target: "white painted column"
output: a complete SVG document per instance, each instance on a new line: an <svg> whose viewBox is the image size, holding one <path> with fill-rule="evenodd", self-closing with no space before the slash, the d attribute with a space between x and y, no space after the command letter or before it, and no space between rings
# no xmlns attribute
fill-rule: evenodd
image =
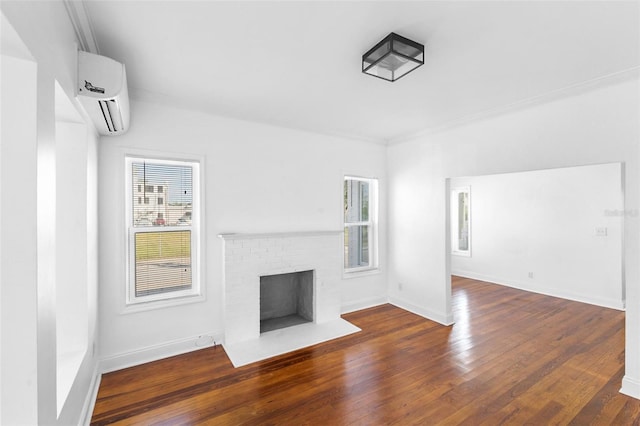
<svg viewBox="0 0 640 426"><path fill-rule="evenodd" d="M36 198L37 140L37 69L35 62L2 55L1 68L0 175L0 274L1 297L0 302L1 321L0 328L1 367L0 396L1 415L0 423L9 425L38 424L38 351L37 248L37 202Z"/></svg>

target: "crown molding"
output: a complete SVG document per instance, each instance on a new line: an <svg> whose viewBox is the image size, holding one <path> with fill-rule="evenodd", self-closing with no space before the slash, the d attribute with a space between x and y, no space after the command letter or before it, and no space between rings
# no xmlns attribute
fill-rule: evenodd
<svg viewBox="0 0 640 426"><path fill-rule="evenodd" d="M390 139L386 141L386 145L389 146L412 141L419 138L443 132L475 122L481 121L551 102L560 99L579 95L602 87L619 83L640 77L640 66L627 69L570 85L538 95L511 103L506 105L488 109L480 112L456 119L410 134Z"/></svg>

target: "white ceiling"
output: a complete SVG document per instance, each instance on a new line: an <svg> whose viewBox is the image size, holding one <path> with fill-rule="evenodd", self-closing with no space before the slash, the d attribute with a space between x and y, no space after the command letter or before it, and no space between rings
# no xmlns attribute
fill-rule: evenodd
<svg viewBox="0 0 640 426"><path fill-rule="evenodd" d="M382 142L389 142L588 81L640 67L639 2L626 2L454 1L385 1L299 2L291 1L225 2L203 1L84 1L100 53L126 64L131 98L163 102L225 116L322 133ZM393 84L361 73L361 55L391 31L425 44L425 65Z"/></svg>

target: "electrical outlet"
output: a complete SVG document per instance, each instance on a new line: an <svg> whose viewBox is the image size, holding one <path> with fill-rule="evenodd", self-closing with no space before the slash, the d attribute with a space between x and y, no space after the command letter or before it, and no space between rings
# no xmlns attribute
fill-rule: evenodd
<svg viewBox="0 0 640 426"><path fill-rule="evenodd" d="M595 235L599 237L603 237L607 236L607 231L608 231L606 227L596 227L595 231Z"/></svg>
<svg viewBox="0 0 640 426"><path fill-rule="evenodd" d="M398 290L401 291L403 290L403 284L399 282L398 285Z"/></svg>
<svg viewBox="0 0 640 426"><path fill-rule="evenodd" d="M195 342L195 346L200 347L215 345L215 341L213 337L214 336L206 335L199 335Z"/></svg>
<svg viewBox="0 0 640 426"><path fill-rule="evenodd" d="M534 273L532 272L528 272L528 278L533 279L534 277Z"/></svg>

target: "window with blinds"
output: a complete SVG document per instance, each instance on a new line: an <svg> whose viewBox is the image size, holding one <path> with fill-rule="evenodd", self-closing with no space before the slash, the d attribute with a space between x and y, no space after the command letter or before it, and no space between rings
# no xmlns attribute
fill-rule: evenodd
<svg viewBox="0 0 640 426"><path fill-rule="evenodd" d="M128 186L127 202L129 237L129 253L128 304L199 295L197 275L198 208L199 202L197 195L199 162L191 162L127 157L127 174Z"/></svg>

